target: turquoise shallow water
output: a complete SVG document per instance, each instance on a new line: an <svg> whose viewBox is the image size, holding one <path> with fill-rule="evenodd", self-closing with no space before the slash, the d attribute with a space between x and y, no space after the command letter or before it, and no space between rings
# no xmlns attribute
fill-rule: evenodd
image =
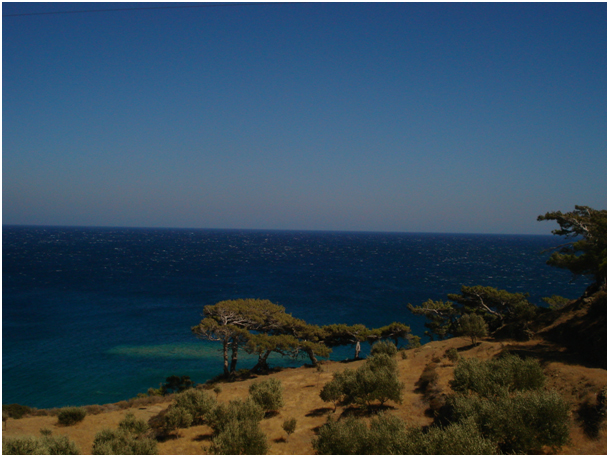
<svg viewBox="0 0 609 457"><path fill-rule="evenodd" d="M3 232L3 403L20 403L41 408L116 402L158 386L169 375L188 375L196 382L203 382L223 370L219 346L194 339L189 329L200 321L203 306L231 298L264 298L285 306L288 312L311 323L362 323L373 328L399 320L410 325L415 333L423 335L423 319L410 315L405 304L419 304L428 299L445 299L447 293L458 292L461 285L485 285L531 294L531 301L541 304L541 297L557 294L572 298L580 295L586 286L581 282L570 284L570 273L545 266L546 255L539 252L561 242L554 236L528 236L309 232L281 232L217 230L4 227ZM305 361L274 358L272 364L301 366ZM336 350L331 358L342 359L352 356L351 347ZM256 361L242 353L238 368L250 368Z"/></svg>

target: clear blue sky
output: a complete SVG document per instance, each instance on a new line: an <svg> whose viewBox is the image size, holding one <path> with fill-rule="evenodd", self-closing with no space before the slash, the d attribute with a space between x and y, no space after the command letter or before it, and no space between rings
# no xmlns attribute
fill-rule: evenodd
<svg viewBox="0 0 609 457"><path fill-rule="evenodd" d="M570 211L576 204L607 208L607 8L605 3L339 4L256 5L3 17L3 223L52 225L494 233L550 233L556 224L535 221L538 215L552 210ZM2 3L3 14L172 5L179 3Z"/></svg>

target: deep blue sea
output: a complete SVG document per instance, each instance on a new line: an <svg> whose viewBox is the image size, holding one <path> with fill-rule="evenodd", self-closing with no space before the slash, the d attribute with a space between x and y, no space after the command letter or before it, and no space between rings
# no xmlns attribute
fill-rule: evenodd
<svg viewBox="0 0 609 457"><path fill-rule="evenodd" d="M171 375L188 375L196 382L202 382L223 371L218 345L197 340L189 329L200 321L203 306L223 300L239 298L263 298L284 306L287 312L314 324L347 323L377 327L396 321L408 323L416 334L423 335L423 318L413 316L405 306L409 303L417 305L428 299L446 299L447 293L458 293L462 285L486 285L517 292L529 292L533 303L541 304L541 297L557 294L571 298L579 297L585 288L584 282L570 283L570 273L544 265L548 254L539 252L562 242L555 236L535 236L392 233L154 229L25 227L3 226L3 353L2 404L18 403L41 408L108 403L127 399L158 385ZM306 361L275 358L273 364L300 366ZM353 356L350 347L334 351L333 360ZM237 368L250 368L254 363L253 358L242 357Z"/></svg>

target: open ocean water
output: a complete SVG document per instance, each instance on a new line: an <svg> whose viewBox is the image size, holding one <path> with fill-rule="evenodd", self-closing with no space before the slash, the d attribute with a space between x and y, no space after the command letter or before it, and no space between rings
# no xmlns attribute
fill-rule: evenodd
<svg viewBox="0 0 609 457"><path fill-rule="evenodd" d="M2 404L17 403L40 408L109 403L127 399L158 385L171 375L188 375L198 384L223 371L219 345L197 340L189 329L200 321L203 306L234 298L263 298L284 306L287 312L314 324L347 323L376 327L399 321L409 324L415 334L423 336L423 318L413 316L406 308L407 303L418 305L428 299L446 299L447 293L458 293L462 285L482 285L531 294L530 301L542 305L541 297L557 294L574 299L585 290L585 282L570 283L570 273L544 265L549 254L540 251L562 243L560 237L544 236L225 230L26 227L3 226L3 353ZM273 358L272 365L300 366L307 361ZM352 348L337 349L331 358L337 360L353 356ZM255 360L241 352L238 368L251 368Z"/></svg>

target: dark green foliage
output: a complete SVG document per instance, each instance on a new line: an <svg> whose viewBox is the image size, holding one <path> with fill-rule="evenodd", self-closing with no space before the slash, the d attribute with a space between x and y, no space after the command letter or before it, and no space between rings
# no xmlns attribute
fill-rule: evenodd
<svg viewBox="0 0 609 457"><path fill-rule="evenodd" d="M69 440L67 436L53 436L50 430L43 429L41 432L41 437L37 438L32 436L13 438L7 438L3 439L3 446L2 453L5 455L70 455L79 455L79 450L74 442Z"/></svg>
<svg viewBox="0 0 609 457"><path fill-rule="evenodd" d="M168 394L166 393L182 392L193 387L194 384L191 380L189 376L179 376L173 375L166 378L166 382L161 385L161 391L163 395Z"/></svg>
<svg viewBox="0 0 609 457"><path fill-rule="evenodd" d="M332 380L323 387L320 396L323 401L333 402L335 406L340 402L346 405L355 404L370 407L374 401L378 401L383 405L386 401L390 400L400 403L402 399L402 392L404 385L399 380L397 373L397 363L394 358L384 354L378 354L367 359L365 364L354 371L347 369L340 373L335 373Z"/></svg>
<svg viewBox="0 0 609 457"><path fill-rule="evenodd" d="M489 398L485 398L475 395L454 397L449 400L454 421L473 420L482 435L498 445L503 453L538 453L543 446L560 447L567 442L569 435L569 406L556 392L540 391L526 391Z"/></svg>
<svg viewBox="0 0 609 457"><path fill-rule="evenodd" d="M437 364L432 362L426 365L424 369L416 383L418 390L424 393L433 388L439 379L439 375L436 371Z"/></svg>
<svg viewBox="0 0 609 457"><path fill-rule="evenodd" d="M453 363L457 362L460 358L459 354L456 348L450 348L445 352L445 356Z"/></svg>
<svg viewBox="0 0 609 457"><path fill-rule="evenodd" d="M459 334L470 338L473 344L475 344L479 338L485 338L488 334L488 326L482 316L473 313L463 315L457 322L458 330Z"/></svg>
<svg viewBox="0 0 609 457"><path fill-rule="evenodd" d="M292 434L296 429L297 421L294 417L287 419L283 422L282 427L288 436Z"/></svg>
<svg viewBox="0 0 609 457"><path fill-rule="evenodd" d="M167 432L174 432L181 428L186 428L190 427L193 421L193 417L186 408L172 406L167 412L164 417L164 427Z"/></svg>
<svg viewBox="0 0 609 457"><path fill-rule="evenodd" d="M499 453L496 444L481 435L473 421L469 420L465 420L445 427L430 427L425 433L422 429L416 428L409 429L405 440L405 444L400 453L406 455L490 455Z"/></svg>
<svg viewBox="0 0 609 457"><path fill-rule="evenodd" d="M408 340L411 344L413 336L410 327L402 323L394 322L386 326L381 327L372 331L372 336L377 336L382 339L392 339L397 349L399 341L401 339Z"/></svg>
<svg viewBox="0 0 609 457"><path fill-rule="evenodd" d="M397 348L395 344L391 342L380 341L374 344L373 343L370 354L372 356L380 354L385 354L391 357L396 356L397 352Z"/></svg>
<svg viewBox="0 0 609 457"><path fill-rule="evenodd" d="M430 299L425 302L420 306L416 307L410 304L406 305L413 314L419 315L423 315L427 320L424 326L429 329L425 331L425 335L429 336L432 341L434 336L441 340L454 335L455 329L455 323L458 316L458 312L453 303L449 301L434 301Z"/></svg>
<svg viewBox="0 0 609 457"><path fill-rule="evenodd" d="M318 436L312 440L312 445L317 454L328 455L358 455L365 454L366 441L368 429L363 421L350 417L338 422L329 417L327 423L322 426L318 432Z"/></svg>
<svg viewBox="0 0 609 457"><path fill-rule="evenodd" d="M549 305L549 309L554 311L555 310L561 309L572 300L569 299L558 295L553 295L550 297L543 297L542 300Z"/></svg>
<svg viewBox="0 0 609 457"><path fill-rule="evenodd" d="M49 434L42 436L41 439L42 445L46 448L46 452L43 454L54 455L77 455L80 453L77 445L66 436L52 436L49 432Z"/></svg>
<svg viewBox="0 0 609 457"><path fill-rule="evenodd" d="M158 453L156 441L148 438L137 438L127 430L123 428L118 430L104 429L97 433L94 440L92 454L95 455L154 455Z"/></svg>
<svg viewBox="0 0 609 457"><path fill-rule="evenodd" d="M267 453L269 448L267 441L266 436L259 427L258 422L252 421L229 421L213 439L212 444L209 449L209 454L224 455L263 455Z"/></svg>
<svg viewBox="0 0 609 457"><path fill-rule="evenodd" d="M336 411L336 407L340 402L343 396L342 386L343 384L343 373L335 373L332 380L324 385L320 392L320 398L325 402L332 402L334 406L334 411Z"/></svg>
<svg viewBox="0 0 609 457"><path fill-rule="evenodd" d="M366 426L364 421L351 417L337 422L330 418L319 430L319 435L311 442L317 454L386 455L422 455L461 454L465 455L482 454L494 454L498 452L495 445L481 436L473 422L458 423L445 428L431 427L425 432L419 428L406 429L406 424L400 419L388 414L381 414L371 420L370 427Z"/></svg>
<svg viewBox="0 0 609 457"><path fill-rule="evenodd" d="M606 386L597 393L595 402L588 400L581 404L577 412L579 421L581 422L583 429L587 436L593 439L597 439L603 424L605 423L607 416L607 398L606 396L607 390Z"/></svg>
<svg viewBox="0 0 609 457"><path fill-rule="evenodd" d="M149 431L150 427L144 420L140 419L136 419L134 414L130 412L125 417L119 424L119 428L127 431L137 437L141 437L145 435Z"/></svg>
<svg viewBox="0 0 609 457"><path fill-rule="evenodd" d="M5 411L10 418L16 419L20 419L25 415L30 413L32 409L27 406L16 404L10 404L6 405L2 405L3 414Z"/></svg>
<svg viewBox="0 0 609 457"><path fill-rule="evenodd" d="M231 422L243 422L252 421L258 423L264 418L264 412L262 408L249 397L245 400L232 400L227 404L220 404L207 414L207 421L216 434L220 432Z"/></svg>
<svg viewBox="0 0 609 457"><path fill-rule="evenodd" d="M458 314L462 316L466 314L479 313L483 316L490 330L493 331L507 323L517 323L524 325L536 316L536 312L537 308L527 300L529 294L525 293L513 293L491 287L477 286L461 286L461 294L448 294L448 299L454 301Z"/></svg>
<svg viewBox="0 0 609 457"><path fill-rule="evenodd" d="M208 392L196 389L191 389L175 395L175 408L182 408L192 416L192 424L195 425L203 423L207 414L216 406L216 399L210 394Z"/></svg>
<svg viewBox="0 0 609 457"><path fill-rule="evenodd" d="M253 401L259 405L264 411L275 411L283 406L283 387L280 380L273 378L268 378L268 379L252 383L249 388L249 393Z"/></svg>
<svg viewBox="0 0 609 457"><path fill-rule="evenodd" d="M559 224L560 228L551 232L556 235L575 240L556 248L546 263L555 267L567 269L573 273L574 277L581 275L593 277L596 286L606 285L607 275L607 210L595 210L589 207L576 205L574 211L563 214L559 211L549 212L536 218L540 221L553 220Z"/></svg>
<svg viewBox="0 0 609 457"><path fill-rule="evenodd" d="M450 384L455 392L473 392L486 397L497 395L507 392L539 389L543 387L545 380L545 376L541 367L535 359L521 359L514 355L508 355L495 359L481 361L474 358L461 360L454 370L454 379Z"/></svg>
<svg viewBox="0 0 609 457"><path fill-rule="evenodd" d="M324 342L330 348L347 345L347 346L354 345L355 351L354 358L358 360L361 349L361 343L367 341L372 336L374 336L374 332L361 324L350 325L342 324L332 324L321 327L324 333L325 333Z"/></svg>
<svg viewBox="0 0 609 457"><path fill-rule="evenodd" d="M207 421L214 431L214 437L209 452L213 454L266 454L268 447L266 437L259 427L259 422L264 418L264 412L260 406L250 398L243 400L232 400L227 404L220 404L207 414Z"/></svg>
<svg viewBox="0 0 609 457"><path fill-rule="evenodd" d="M86 416L86 410L82 407L67 407L61 409L57 415L58 419L58 424L66 426L70 426L82 421Z"/></svg>

